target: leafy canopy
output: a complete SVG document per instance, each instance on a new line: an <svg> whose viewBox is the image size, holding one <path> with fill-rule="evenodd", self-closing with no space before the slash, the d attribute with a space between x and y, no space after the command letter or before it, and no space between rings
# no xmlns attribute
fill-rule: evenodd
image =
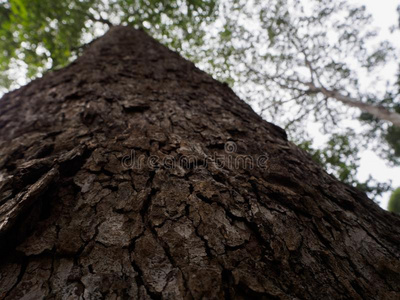
<svg viewBox="0 0 400 300"><path fill-rule="evenodd" d="M0 0L0 72L2 76L0 85L9 88L15 77L22 75L15 72L25 70L25 74L29 79L49 69L56 69L64 66L81 51L83 44L103 34L107 27L117 24L146 28L156 37L161 39L171 47L175 49L181 49L183 43L189 41L193 44L194 36L198 41L204 34L203 25L215 18L215 0L207 0L203 1L195 0L160 1L148 0L113 0L107 1L95 0Z"/></svg>

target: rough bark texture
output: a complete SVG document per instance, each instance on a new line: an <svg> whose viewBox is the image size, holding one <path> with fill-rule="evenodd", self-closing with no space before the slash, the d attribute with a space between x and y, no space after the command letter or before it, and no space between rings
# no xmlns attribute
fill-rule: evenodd
<svg viewBox="0 0 400 300"><path fill-rule="evenodd" d="M312 162L308 155L287 141L283 130L263 120L225 85L218 82L140 31L116 26L102 38L92 43L83 55L68 67L50 74L4 96L0 103L1 168L0 233L1 256L0 267L0 299L17 299L223 299L399 299L400 265L400 218L382 210L363 194L331 177ZM128 167L120 162L134 150L136 156L165 158L194 157L196 161L171 168L165 162L156 166ZM237 157L245 154L257 160L262 154L269 156L266 166L221 166L213 158L216 154Z"/></svg>

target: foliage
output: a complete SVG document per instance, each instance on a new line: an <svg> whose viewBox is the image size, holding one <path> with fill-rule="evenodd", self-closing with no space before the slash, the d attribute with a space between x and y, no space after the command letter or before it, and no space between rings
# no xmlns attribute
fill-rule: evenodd
<svg viewBox="0 0 400 300"><path fill-rule="evenodd" d="M298 145L308 152L317 163L323 166L326 166L327 170L336 176L340 180L344 182L351 183L355 182L356 169L357 169L359 160L357 148L351 147L350 140L355 133L350 130L345 135L337 134L333 134L324 148L318 149L313 149L311 141L305 141Z"/></svg>
<svg viewBox="0 0 400 300"><path fill-rule="evenodd" d="M7 71L12 64L16 64L17 67L21 67L21 60L26 68L28 77L32 77L50 67L56 68L65 65L69 60L74 51L79 47L83 28L87 19L87 14L90 8L97 2L93 0L78 1L22 0L10 0L4 2L1 10L2 16L0 23L0 47L2 51L0 66L2 72Z"/></svg>
<svg viewBox="0 0 400 300"><path fill-rule="evenodd" d="M388 211L390 211L395 212L400 214L400 188L397 188L392 194L388 203L388 208L387 206Z"/></svg>
<svg viewBox="0 0 400 300"><path fill-rule="evenodd" d="M352 141L356 141L356 134L349 128L345 134L339 134L335 133L331 135L325 147L318 149L312 148L312 142L308 140L297 145L309 153L314 161L325 168L330 173L341 181L349 184L365 192L373 199L390 190L390 184L376 182L371 176L364 182L358 181L356 177L359 164L358 148L353 145Z"/></svg>
<svg viewBox="0 0 400 300"><path fill-rule="evenodd" d="M201 27L206 22L210 21L214 16L215 0L209 0L204 1L194 0L159 1L147 0L112 0L108 1L96 0L0 0L0 45L1 53L0 60L0 71L3 75L0 84L9 88L16 70L26 69L26 77L32 78L48 69L58 68L64 66L79 53L83 44L104 33L106 28L115 24L131 25L137 27L147 28L152 34L160 38L174 49L180 49L183 43L195 39L199 41L204 33Z"/></svg>

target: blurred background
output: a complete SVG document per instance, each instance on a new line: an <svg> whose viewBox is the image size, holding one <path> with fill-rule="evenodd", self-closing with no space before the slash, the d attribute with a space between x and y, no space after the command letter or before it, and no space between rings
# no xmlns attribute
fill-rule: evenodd
<svg viewBox="0 0 400 300"><path fill-rule="evenodd" d="M363 190L385 210L391 197L390 210L400 211L400 189L393 193L400 185L400 64L398 58L400 54L400 11L398 0L352 0L345 1L311 0L185 0L173 1L131 0L0 0L0 95L19 87L51 70L62 68L77 57L89 42L104 34L111 26L124 25L142 29L219 80L227 83L265 119L284 128L288 133L290 140L309 152L315 161L340 180Z"/></svg>

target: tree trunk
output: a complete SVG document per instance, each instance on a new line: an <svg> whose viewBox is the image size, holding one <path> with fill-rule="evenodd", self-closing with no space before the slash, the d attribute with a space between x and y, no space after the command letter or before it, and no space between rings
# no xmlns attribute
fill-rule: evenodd
<svg viewBox="0 0 400 300"><path fill-rule="evenodd" d="M362 193L338 181L314 164L308 155L288 141L283 130L263 120L225 85L218 82L175 53L162 46L143 32L124 27L113 27L105 36L91 44L82 56L66 68L52 73L4 96L0 103L1 168L0 201L0 299L9 299L251 299L400 299L400 218L381 209Z"/></svg>

